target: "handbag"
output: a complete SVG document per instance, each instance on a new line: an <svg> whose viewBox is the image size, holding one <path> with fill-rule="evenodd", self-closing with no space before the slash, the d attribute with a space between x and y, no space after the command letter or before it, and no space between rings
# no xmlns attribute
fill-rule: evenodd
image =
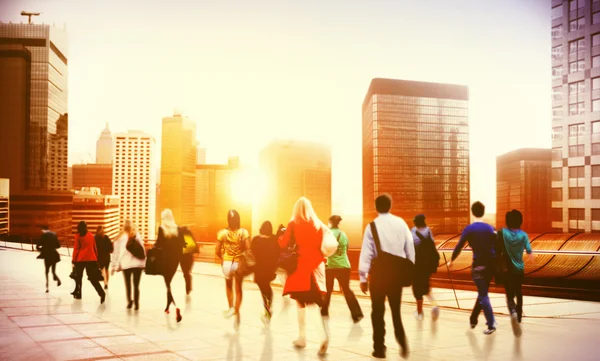
<svg viewBox="0 0 600 361"><path fill-rule="evenodd" d="M254 255L252 251L249 249L242 253L238 266L237 273L242 276L246 276L254 272L254 269L256 264L256 260Z"/></svg>
<svg viewBox="0 0 600 361"><path fill-rule="evenodd" d="M375 277L381 277L391 281L396 281L400 287L406 287L411 286L413 281L414 265L411 261L405 258L382 251L379 237L375 223L371 221L370 226L377 252L377 257L372 262L371 269L373 274L379 274Z"/></svg>
<svg viewBox="0 0 600 361"><path fill-rule="evenodd" d="M197 244L191 234L184 234L185 247L183 251L184 254L193 254L198 253L199 250Z"/></svg>
<svg viewBox="0 0 600 361"><path fill-rule="evenodd" d="M161 250L158 248L153 248L148 250L146 257L145 272L148 275L162 275L162 270L160 266L160 262Z"/></svg>
<svg viewBox="0 0 600 361"><path fill-rule="evenodd" d="M337 250L339 246L339 242L338 241L331 230L327 227L323 225L322 228L323 232L323 236L321 246L321 252L324 257L329 257L333 255Z"/></svg>
<svg viewBox="0 0 600 361"><path fill-rule="evenodd" d="M130 237L132 238L129 238L126 244L126 250L130 252L134 257L138 259L143 260L146 258L143 246L139 243L135 237Z"/></svg>
<svg viewBox="0 0 600 361"><path fill-rule="evenodd" d="M296 250L297 246L294 231L294 225L292 221L290 232L290 240L287 246L281 251L278 262L278 268L282 269L289 275L293 274L296 270L298 265L298 255Z"/></svg>

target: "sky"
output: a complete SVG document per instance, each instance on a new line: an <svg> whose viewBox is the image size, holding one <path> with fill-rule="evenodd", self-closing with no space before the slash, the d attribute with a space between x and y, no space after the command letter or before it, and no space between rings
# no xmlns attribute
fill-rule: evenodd
<svg viewBox="0 0 600 361"><path fill-rule="evenodd" d="M160 140L162 118L179 110L196 122L199 145L208 149L207 162L224 163L230 155L239 155L242 162L256 167L258 152L272 139L301 139L330 144L333 154L332 195L335 213L354 214L362 211L361 107L371 79L381 77L468 85L470 96L469 110L471 173L471 201L482 200L490 212L495 212L495 156L523 147L551 147L550 0L512 0L492 1L470 0L371 1L183 0L115 0L93 1L58 0L30 1L1 0L0 21L25 22L20 10L43 12L34 22L66 27L69 39L69 163L93 162L97 137L108 122L112 131L143 129Z"/></svg>

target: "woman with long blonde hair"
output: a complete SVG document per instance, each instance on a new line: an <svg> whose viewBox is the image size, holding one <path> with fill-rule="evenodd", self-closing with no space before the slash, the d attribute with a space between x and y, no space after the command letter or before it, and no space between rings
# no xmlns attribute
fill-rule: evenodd
<svg viewBox="0 0 600 361"><path fill-rule="evenodd" d="M171 282L175 274L182 257L185 246L185 242L183 235L178 226L175 222L173 214L170 209L165 209L161 215L161 224L159 228L158 237L155 246L161 253L161 264L162 272L167 290L167 304L165 310L166 315L170 313L169 309L171 304L176 305L171 289ZM176 319L178 323L182 320L180 309L176 307Z"/></svg>
<svg viewBox="0 0 600 361"><path fill-rule="evenodd" d="M299 337L293 343L296 348L306 348L306 306L314 304L321 308L325 305L323 297L326 293L325 274L325 258L322 252L322 244L324 232L330 231L317 216L310 201L306 197L301 197L296 202L293 208L293 215L284 233L278 240L280 248L286 248L292 242L296 242L296 250L298 257L296 270L287 277L284 287L284 296L289 294L292 299L296 300L298 313ZM326 338L322 341L318 354L323 355L327 352L329 341L329 330L327 318L322 316L322 322Z"/></svg>
<svg viewBox="0 0 600 361"><path fill-rule="evenodd" d="M112 272L123 272L126 291L127 303L127 309L131 309L135 304L135 311L139 310L140 293L139 288L142 272L145 266L145 258L140 258L143 254L145 257L144 244L142 238L136 230L132 222L126 219L124 226L123 231L114 243L114 254L112 264ZM141 255L135 255L135 251L132 253L128 248L129 241L137 247L140 251ZM131 296L133 288L133 298Z"/></svg>

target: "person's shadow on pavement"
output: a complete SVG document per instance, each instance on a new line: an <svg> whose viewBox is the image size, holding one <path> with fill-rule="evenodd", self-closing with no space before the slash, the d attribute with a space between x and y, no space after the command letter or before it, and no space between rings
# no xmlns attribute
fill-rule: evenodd
<svg viewBox="0 0 600 361"><path fill-rule="evenodd" d="M273 359L273 341L271 331L270 329L265 329L264 334L265 335L262 353L261 354L260 361L272 361Z"/></svg>

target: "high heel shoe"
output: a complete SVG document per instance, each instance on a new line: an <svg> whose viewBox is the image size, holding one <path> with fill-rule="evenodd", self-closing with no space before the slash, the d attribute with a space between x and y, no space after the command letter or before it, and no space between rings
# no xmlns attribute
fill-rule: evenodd
<svg viewBox="0 0 600 361"><path fill-rule="evenodd" d="M182 321L182 316L180 312L180 309L178 308L176 308L176 320L178 323Z"/></svg>

